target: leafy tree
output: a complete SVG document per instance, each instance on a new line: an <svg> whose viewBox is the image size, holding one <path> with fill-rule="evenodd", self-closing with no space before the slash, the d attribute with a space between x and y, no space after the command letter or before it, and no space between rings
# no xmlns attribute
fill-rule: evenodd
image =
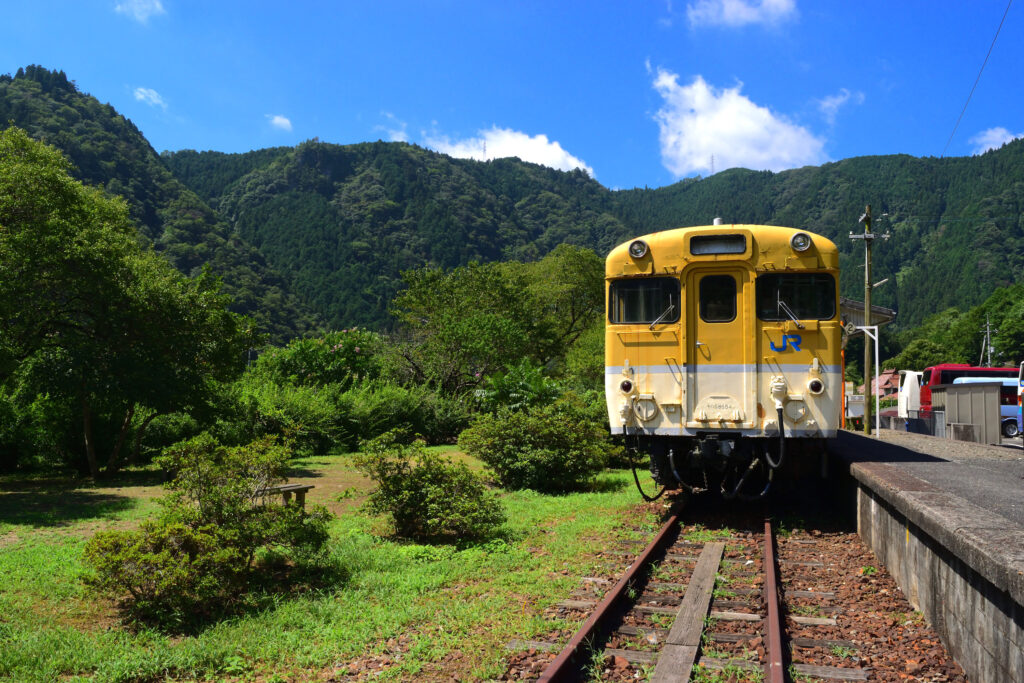
<svg viewBox="0 0 1024 683"><path fill-rule="evenodd" d="M93 477L100 475L94 426L97 415L121 416L107 462L108 470L117 468L133 415L140 406L152 415L180 410L201 402L207 381L228 379L242 369L243 350L251 343L251 335L239 317L226 311L227 299L218 292L219 283L206 273L186 280L157 255L140 247L124 204L70 178L67 163L58 151L30 139L24 131L13 128L0 132L0 371L0 383L14 379L73 403L79 409L87 468Z"/></svg>
<svg viewBox="0 0 1024 683"><path fill-rule="evenodd" d="M403 325L405 336L398 344L413 382L430 384L447 394L459 394L482 383L482 378L529 354L531 332L537 324L523 295L523 281L509 278L506 271L494 265L472 264L446 272L435 269L408 270L403 276L409 287L394 300L393 310Z"/></svg>
<svg viewBox="0 0 1024 683"><path fill-rule="evenodd" d="M413 381L430 383L448 394L457 394L480 385L486 377L527 359L544 367L563 357L568 347L601 317L603 307L603 263L592 251L564 245L539 261L531 263L472 264L447 271L425 268L404 273L408 287L395 298L392 308L406 337L400 347Z"/></svg>
<svg viewBox="0 0 1024 683"><path fill-rule="evenodd" d="M1014 304L1007 307L999 327L993 344L999 357L1010 364L1018 364L1024 360L1024 300L1019 300Z"/></svg>
<svg viewBox="0 0 1024 683"><path fill-rule="evenodd" d="M315 385L338 384L347 389L355 382L365 379L374 379L380 375L384 340L375 332L353 328L325 334L319 337L292 340L282 349L274 348L266 350L251 369L251 374L276 382L285 382L296 385Z"/></svg>
<svg viewBox="0 0 1024 683"><path fill-rule="evenodd" d="M605 362L604 350L605 338L605 327L603 319L599 319L574 342L566 351L564 374L567 381L573 386L581 390L590 389L603 390L604 384Z"/></svg>
<svg viewBox="0 0 1024 683"><path fill-rule="evenodd" d="M524 294L530 302L538 332L532 341L534 359L546 365L554 359L563 357L569 347L581 337L587 329L603 318L604 302L604 261L591 250L562 243L550 253L538 261L523 264L509 263L505 267L511 270L521 270L525 288Z"/></svg>
<svg viewBox="0 0 1024 683"><path fill-rule="evenodd" d="M123 198L130 218L144 238L186 275L194 275L207 263L215 274L223 278L225 291L232 296L231 310L255 317L261 330L280 342L318 326L318 322L290 291L289 282L267 266L265 258L230 229L227 223L171 174L135 125L112 108L81 92L65 74L33 65L20 70L14 78L0 75L0 129L10 123L28 132L30 136L55 146L71 161L69 172L79 180Z"/></svg>
<svg viewBox="0 0 1024 683"><path fill-rule="evenodd" d="M941 346L935 342L928 339L915 339L898 355L884 363L885 368L919 370L941 363L950 362L948 352Z"/></svg>

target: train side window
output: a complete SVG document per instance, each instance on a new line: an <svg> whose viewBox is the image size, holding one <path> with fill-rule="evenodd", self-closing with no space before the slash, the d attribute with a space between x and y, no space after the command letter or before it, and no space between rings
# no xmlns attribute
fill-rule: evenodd
<svg viewBox="0 0 1024 683"><path fill-rule="evenodd" d="M701 319L706 322L730 322L736 318L736 300L737 288L735 279L729 275L706 275L700 281L699 290Z"/></svg>
<svg viewBox="0 0 1024 683"><path fill-rule="evenodd" d="M610 322L614 324L649 324L657 320L661 323L676 323L680 317L680 296L681 288L679 279L672 277L649 277L645 278L613 280L610 285L608 310Z"/></svg>
<svg viewBox="0 0 1024 683"><path fill-rule="evenodd" d="M836 313L836 293L834 276L827 273L791 273L787 274L767 274L759 276L756 281L756 298L757 318L766 321L778 321L791 319L790 310L797 319L816 320L828 320L834 318Z"/></svg>

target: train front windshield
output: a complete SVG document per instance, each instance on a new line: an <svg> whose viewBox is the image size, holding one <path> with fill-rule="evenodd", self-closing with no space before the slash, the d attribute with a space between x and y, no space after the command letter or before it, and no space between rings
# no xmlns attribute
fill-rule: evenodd
<svg viewBox="0 0 1024 683"><path fill-rule="evenodd" d="M614 324L648 324L658 321L664 323L678 322L680 315L680 281L673 277L651 277L626 280L616 280L611 283L609 297L609 321Z"/></svg>
<svg viewBox="0 0 1024 683"><path fill-rule="evenodd" d="M770 274L760 275L756 281L756 305L758 318L765 321L779 321L795 318L801 320L831 320L835 315L835 281L832 275L825 273L805 273L803 274Z"/></svg>

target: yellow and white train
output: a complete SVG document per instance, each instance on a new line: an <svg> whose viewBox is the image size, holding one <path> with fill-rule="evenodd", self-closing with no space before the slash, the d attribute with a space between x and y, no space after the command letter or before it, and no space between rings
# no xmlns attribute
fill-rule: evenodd
<svg viewBox="0 0 1024 683"><path fill-rule="evenodd" d="M827 438L834 437L840 425L843 384L841 361L841 327L837 294L838 254L835 244L822 236L791 228L759 225L720 225L667 230L634 239L611 250L606 263L606 400L612 432L627 436L627 445L650 454L652 475L661 485L695 492L718 486L725 497L764 497L778 468L817 463Z"/></svg>

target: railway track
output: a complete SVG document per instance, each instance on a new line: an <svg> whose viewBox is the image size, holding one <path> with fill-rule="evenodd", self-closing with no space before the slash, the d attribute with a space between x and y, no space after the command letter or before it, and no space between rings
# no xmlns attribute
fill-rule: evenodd
<svg viewBox="0 0 1024 683"><path fill-rule="evenodd" d="M590 679L671 681L706 680L770 682L825 680L837 681L898 680L908 678L904 670L876 670L861 645L869 634L872 642L886 639L859 628L862 623L847 618L842 628L836 617L844 613L844 596L826 588L837 574L849 574L852 567L835 565L851 560L836 555L834 541L809 533L776 539L771 523L731 525L732 529L702 534L680 534L680 517L673 513L616 583L608 582L601 600L568 600L560 606L564 611L590 612L583 625L554 656L544 655L547 664L539 674L539 681L551 682ZM931 680L965 680L951 659ZM532 651L548 649L544 643L519 643ZM905 669L904 662L893 660L892 666Z"/></svg>

